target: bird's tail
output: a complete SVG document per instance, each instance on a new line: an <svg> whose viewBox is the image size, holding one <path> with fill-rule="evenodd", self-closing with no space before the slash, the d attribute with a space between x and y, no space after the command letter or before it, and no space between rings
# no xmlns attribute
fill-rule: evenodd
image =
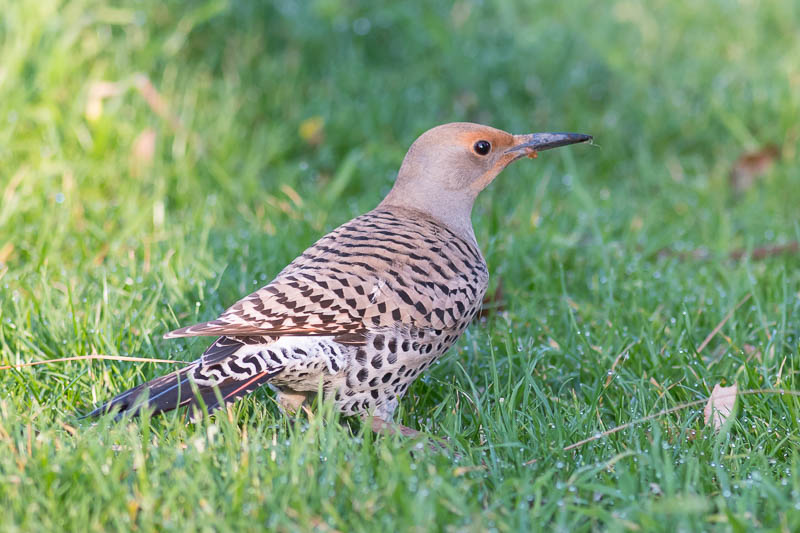
<svg viewBox="0 0 800 533"><path fill-rule="evenodd" d="M170 411L185 406L204 407L209 412L234 401L240 397L255 390L282 370L264 371L253 375L244 380L228 378L214 385L201 385L191 379L192 372L199 363L196 362L175 372L154 379L122 393L85 416L94 417L111 412L116 412L118 417L127 414L135 416L145 409L152 409L154 414Z"/></svg>

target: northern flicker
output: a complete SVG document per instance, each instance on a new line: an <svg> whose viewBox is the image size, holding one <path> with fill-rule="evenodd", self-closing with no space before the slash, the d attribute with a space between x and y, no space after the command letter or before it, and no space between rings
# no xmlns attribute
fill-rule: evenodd
<svg viewBox="0 0 800 533"><path fill-rule="evenodd" d="M234 304L216 319L172 331L165 338L208 336L217 337L200 358L179 370L124 392L89 414L96 415L114 410L135 414L147 407L159 412L196 404L212 410L267 384L277 392L278 403L291 412L299 408L319 390L345 415L369 415L388 422L412 382L455 343L478 312L490 277L470 223L474 199L510 163L526 156L535 157L538 151L592 140L590 135L567 133L510 134L490 127L468 123L452 123L436 127L422 134L408 150L391 191L375 209L347 222L320 239L282 270L273 281Z"/></svg>

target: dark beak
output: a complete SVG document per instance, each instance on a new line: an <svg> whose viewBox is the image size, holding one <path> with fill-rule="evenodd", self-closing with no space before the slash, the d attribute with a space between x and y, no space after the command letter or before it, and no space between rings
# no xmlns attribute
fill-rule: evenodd
<svg viewBox="0 0 800 533"><path fill-rule="evenodd" d="M535 133L523 135L514 135L515 144L512 148L508 149L506 153L518 151L522 152L519 156L532 154L536 152L573 144L591 142L593 138L591 135L572 133Z"/></svg>

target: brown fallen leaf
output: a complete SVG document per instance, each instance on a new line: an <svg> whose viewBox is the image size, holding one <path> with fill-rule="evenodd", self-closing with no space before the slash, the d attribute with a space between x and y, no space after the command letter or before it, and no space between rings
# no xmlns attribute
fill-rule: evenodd
<svg viewBox="0 0 800 533"><path fill-rule="evenodd" d="M729 387L724 387L718 384L716 384L704 408L704 420L706 425L712 424L715 430L719 430L731 414L737 397L738 389L736 384Z"/></svg>
<svg viewBox="0 0 800 533"><path fill-rule="evenodd" d="M131 148L129 168L131 175L137 176L145 169L151 165L154 159L156 144L156 131L148 127L141 131L135 139Z"/></svg>
<svg viewBox="0 0 800 533"><path fill-rule="evenodd" d="M752 187L758 179L764 176L771 168L780 155L780 150L776 145L772 144L765 146L757 151L744 153L736 160L730 173L730 183L731 187L735 192L740 193Z"/></svg>
<svg viewBox="0 0 800 533"><path fill-rule="evenodd" d="M161 118L168 122L172 129L177 131L182 130L182 125L180 119L172 111L166 98L165 99L148 77L142 74L136 74L133 78L133 84L134 86L153 112Z"/></svg>
<svg viewBox="0 0 800 533"><path fill-rule="evenodd" d="M729 255L731 259L737 261L742 259L748 257L752 260L759 260L778 255L796 253L800 250L800 243L794 241L785 244L759 247L755 248L750 251L743 249L739 249L732 251Z"/></svg>

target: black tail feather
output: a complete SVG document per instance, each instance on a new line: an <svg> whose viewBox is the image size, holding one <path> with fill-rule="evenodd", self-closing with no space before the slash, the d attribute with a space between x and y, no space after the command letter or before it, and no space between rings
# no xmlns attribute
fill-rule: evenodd
<svg viewBox="0 0 800 533"><path fill-rule="evenodd" d="M169 411L178 407L193 395L188 375L195 365L189 365L181 370L156 378L120 394L84 416L93 417L116 411L118 416L125 414L138 415L143 408L152 407L156 413Z"/></svg>
<svg viewBox="0 0 800 533"><path fill-rule="evenodd" d="M197 364L192 364L178 371L153 379L119 395L86 415L84 417L96 417L107 413L116 412L118 418L126 414L137 416L144 409L153 409L153 414L171 411L183 406L204 406L209 413L223 405L231 403L240 397L254 391L283 370L281 369L259 373L245 380L226 379L214 386L200 385L190 380L190 372Z"/></svg>

